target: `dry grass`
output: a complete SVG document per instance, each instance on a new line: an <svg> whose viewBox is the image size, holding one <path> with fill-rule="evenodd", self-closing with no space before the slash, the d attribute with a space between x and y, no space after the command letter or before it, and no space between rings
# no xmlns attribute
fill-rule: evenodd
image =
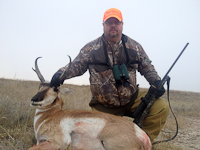
<svg viewBox="0 0 200 150"><path fill-rule="evenodd" d="M39 82L29 81L16 80L0 79L0 149L7 150L24 150L30 147L36 143L34 135L33 126L33 119L35 110L30 108L30 101L33 96L37 93ZM174 111L179 120L179 124L180 128L185 128L185 123L184 116L188 116L197 117L200 115L200 106L199 101L200 93L187 92L175 91L171 91L170 94L171 104ZM90 87L88 86L64 85L66 87L73 89L75 89L75 93L73 93L63 97L65 101L64 109L81 109L90 110L88 104L91 98ZM167 149L176 150L181 149L171 143L158 144L154 149L159 150L169 150ZM174 120L170 114L164 129L171 130L175 130ZM162 135L159 139L164 139L168 136ZM166 94L162 97L166 99Z"/></svg>

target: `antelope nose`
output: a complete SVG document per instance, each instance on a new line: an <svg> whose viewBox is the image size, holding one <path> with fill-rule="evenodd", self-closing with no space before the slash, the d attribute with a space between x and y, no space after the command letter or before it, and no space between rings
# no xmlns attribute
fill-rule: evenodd
<svg viewBox="0 0 200 150"><path fill-rule="evenodd" d="M43 100L37 97L34 97L30 100L36 102L42 101Z"/></svg>
<svg viewBox="0 0 200 150"><path fill-rule="evenodd" d="M34 98L34 97L30 100L33 101L37 101L37 98Z"/></svg>

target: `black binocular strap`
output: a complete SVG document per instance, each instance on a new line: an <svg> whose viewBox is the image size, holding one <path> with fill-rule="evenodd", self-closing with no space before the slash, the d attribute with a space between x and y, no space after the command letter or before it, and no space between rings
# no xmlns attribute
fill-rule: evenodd
<svg viewBox="0 0 200 150"><path fill-rule="evenodd" d="M103 39L102 38L103 44L104 53L106 60L106 64L111 67L109 64L109 60L107 52L106 45Z"/></svg>
<svg viewBox="0 0 200 150"><path fill-rule="evenodd" d="M122 34L122 42L124 49L127 61L126 64L127 66L130 62L130 61L127 49L125 43L126 42L125 39L126 38L125 35Z"/></svg>

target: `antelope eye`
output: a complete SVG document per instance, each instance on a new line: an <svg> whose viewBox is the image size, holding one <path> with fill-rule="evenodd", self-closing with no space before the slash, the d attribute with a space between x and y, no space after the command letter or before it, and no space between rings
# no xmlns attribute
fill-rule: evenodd
<svg viewBox="0 0 200 150"><path fill-rule="evenodd" d="M57 92L58 92L58 91L57 87L54 87L54 91Z"/></svg>

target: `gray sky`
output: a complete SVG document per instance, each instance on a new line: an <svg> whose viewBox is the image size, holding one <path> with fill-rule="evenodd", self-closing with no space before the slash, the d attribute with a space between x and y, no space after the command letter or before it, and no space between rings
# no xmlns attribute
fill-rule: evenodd
<svg viewBox="0 0 200 150"><path fill-rule="evenodd" d="M158 73L162 78L188 41L190 43L181 57L170 73L171 81L171 89L176 90L200 92L200 58L200 1L198 0L145 0L108 0L45 0L0 0L0 78L18 79L27 80L39 80L31 68L34 67L34 60L39 56L44 57L38 61L39 67L45 79L49 81L54 73L61 67L66 65L69 61L67 55L69 55L74 59L78 54L81 48L87 43L101 36L103 32L102 20L104 12L108 9L113 7L121 10L124 20L124 28L123 33L140 43L150 58ZM81 84L89 84L89 73L87 72L82 76L65 81L65 83ZM150 87L147 82L138 72L138 84L142 87Z"/></svg>

